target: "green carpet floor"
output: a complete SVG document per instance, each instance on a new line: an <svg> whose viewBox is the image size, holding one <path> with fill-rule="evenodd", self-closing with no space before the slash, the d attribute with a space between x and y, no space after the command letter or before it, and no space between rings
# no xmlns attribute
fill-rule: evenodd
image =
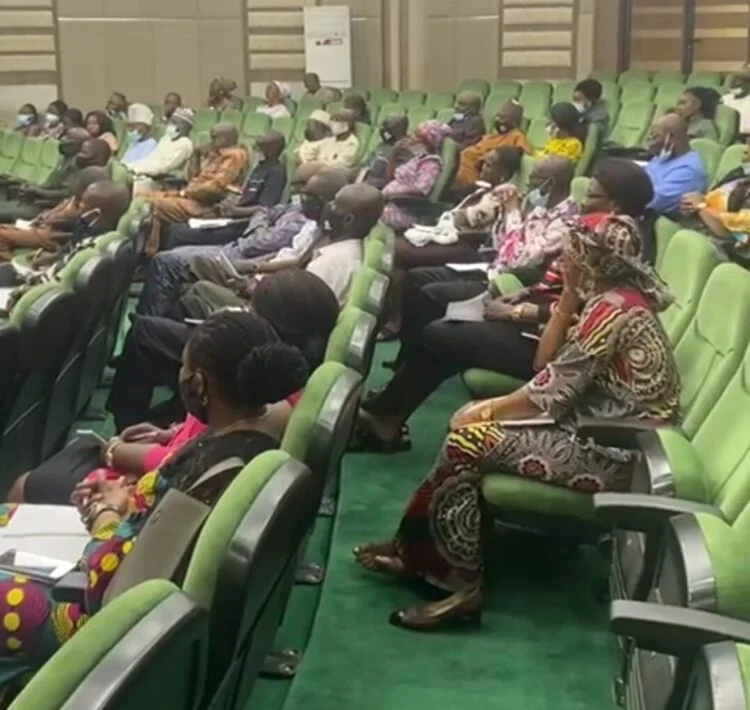
<svg viewBox="0 0 750 710"><path fill-rule="evenodd" d="M319 519L308 553L310 561L328 561L323 587L295 587L278 644L303 648L306 655L293 681L261 680L247 706L248 710L453 710L457 708L596 710L613 707L610 690L615 658L615 642L606 629L606 606L594 603L590 590L595 570L601 566L593 551L577 553L558 549L550 542L519 535L496 535L489 570L489 597L481 629L459 629L428 635L399 630L386 623L391 610L419 601L417 592L361 570L352 563L351 548L357 543L385 538L393 532L407 500L432 462L451 412L467 400L465 391L458 381L447 383L411 420L412 452L395 456L347 455L344 462L336 520ZM370 384L382 383L388 374L378 363L393 350L381 345Z"/></svg>

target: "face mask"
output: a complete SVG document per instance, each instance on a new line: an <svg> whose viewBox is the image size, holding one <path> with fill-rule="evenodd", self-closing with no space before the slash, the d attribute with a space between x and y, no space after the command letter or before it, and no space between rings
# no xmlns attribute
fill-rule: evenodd
<svg viewBox="0 0 750 710"><path fill-rule="evenodd" d="M334 136L341 136L349 131L349 127L347 123L341 122L333 122L331 125L331 130Z"/></svg>
<svg viewBox="0 0 750 710"><path fill-rule="evenodd" d="M583 102L573 102L573 106L576 108L579 113L583 113L586 111L587 107Z"/></svg>
<svg viewBox="0 0 750 710"><path fill-rule="evenodd" d="M180 129L174 124L169 124L166 129L166 134L169 138L174 139L178 138L180 133Z"/></svg>
<svg viewBox="0 0 750 710"><path fill-rule="evenodd" d="M302 205L302 199L301 195L297 194L291 196L291 204L298 207Z"/></svg>
<svg viewBox="0 0 750 710"><path fill-rule="evenodd" d="M746 175L750 175L750 162L746 162L742 164L742 169L744 174Z"/></svg>
<svg viewBox="0 0 750 710"><path fill-rule="evenodd" d="M79 148L79 144L72 142L61 142L58 146L58 152L62 157L67 158L74 156L78 152Z"/></svg>
<svg viewBox="0 0 750 710"><path fill-rule="evenodd" d="M467 116L464 112L456 111L453 116L454 120L461 121Z"/></svg>
<svg viewBox="0 0 750 710"><path fill-rule="evenodd" d="M195 384L196 376L194 375L188 379L179 381L179 391L185 410L199 421L203 423L207 423L207 403L204 395L198 392Z"/></svg>
<svg viewBox="0 0 750 710"><path fill-rule="evenodd" d="M324 224L324 229L333 235L339 237L345 235L350 225L350 215L346 213L339 213L333 210L329 204L325 209Z"/></svg>
<svg viewBox="0 0 750 710"><path fill-rule="evenodd" d="M533 209L540 208L547 209L549 202L549 193L543 194L541 188L535 188L529 192L526 199L528 204Z"/></svg>
<svg viewBox="0 0 750 710"><path fill-rule="evenodd" d="M24 127L30 124L33 120L33 116L29 114L18 114L16 117L16 125L19 127Z"/></svg>
<svg viewBox="0 0 750 710"><path fill-rule="evenodd" d="M547 131L548 135L552 138L556 138L558 136L559 132L559 128L554 124L549 124L547 127Z"/></svg>
<svg viewBox="0 0 750 710"><path fill-rule="evenodd" d="M136 130L132 130L128 132L128 136L130 140L130 141L134 143L139 141L142 137L140 131Z"/></svg>
<svg viewBox="0 0 750 710"><path fill-rule="evenodd" d="M673 140L671 135L666 135L663 146L659 156L662 158L667 158L671 157L673 149Z"/></svg>
<svg viewBox="0 0 750 710"><path fill-rule="evenodd" d="M393 138L393 134L389 131L386 129L381 129L380 132L380 136L383 141L387 143L389 143Z"/></svg>
<svg viewBox="0 0 750 710"><path fill-rule="evenodd" d="M325 207L323 200L313 195L304 194L299 196L300 198L301 209L304 216L308 219L314 221L319 221L324 211Z"/></svg>
<svg viewBox="0 0 750 710"><path fill-rule="evenodd" d="M47 113L45 116L45 125L49 127L53 127L58 125L60 121L60 117L56 114L51 113Z"/></svg>
<svg viewBox="0 0 750 710"><path fill-rule="evenodd" d="M494 125L497 132L501 134L509 133L510 127L503 121L496 120Z"/></svg>
<svg viewBox="0 0 750 710"><path fill-rule="evenodd" d="M89 236L90 232L99 220L101 216L101 210L97 208L89 211L77 217L73 231L74 242Z"/></svg>

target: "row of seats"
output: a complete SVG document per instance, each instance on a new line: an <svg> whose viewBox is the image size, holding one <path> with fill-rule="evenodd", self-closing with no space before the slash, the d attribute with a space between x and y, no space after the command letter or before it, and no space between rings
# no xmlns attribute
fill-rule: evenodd
<svg viewBox="0 0 750 710"><path fill-rule="evenodd" d="M291 418L279 450L264 453L243 467L211 512L200 533L180 586L165 580L150 580L121 595L90 620L40 671L10 706L16 710L42 710L84 708L92 710L167 707L182 710L231 710L245 706L256 679L273 658L296 663L299 655L289 651L274 651L275 636L317 515L331 515L335 502L340 463L353 427L362 393L363 379L369 371L379 323L383 316L393 258L394 234L379 225L365 241L364 266L357 275L348 301L329 340L325 361L312 375ZM164 677L180 681L164 684Z"/></svg>
<svg viewBox="0 0 750 710"><path fill-rule="evenodd" d="M133 235L147 211L145 203L136 199L121 220L117 230L99 237L92 246L76 253L59 272L57 280L33 287L14 305L8 319L0 321L0 353L2 380L0 384L0 494L5 494L16 477L57 451L66 440L70 427L89 402L113 350L136 260Z"/></svg>
<svg viewBox="0 0 750 710"><path fill-rule="evenodd" d="M60 164L61 159L58 148L59 142L53 139L26 137L14 131L0 129L0 175L9 175L19 181L27 182L38 185L44 185Z"/></svg>

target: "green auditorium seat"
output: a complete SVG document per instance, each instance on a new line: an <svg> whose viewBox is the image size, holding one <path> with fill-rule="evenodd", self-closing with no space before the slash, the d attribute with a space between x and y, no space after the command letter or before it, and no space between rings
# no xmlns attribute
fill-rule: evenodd
<svg viewBox="0 0 750 710"><path fill-rule="evenodd" d="M676 107L686 87L683 83L662 83L658 87L653 101L655 105L661 109L672 108Z"/></svg>
<svg viewBox="0 0 750 710"><path fill-rule="evenodd" d="M616 101L619 103L621 93L621 89L620 85L615 82L610 82L606 81L602 82L603 96L604 99L611 102Z"/></svg>
<svg viewBox="0 0 750 710"><path fill-rule="evenodd" d="M347 302L347 307L355 307L367 312L380 319L384 311L386 296L390 281L388 277L369 267L364 267L355 275Z"/></svg>
<svg viewBox="0 0 750 710"><path fill-rule="evenodd" d="M580 176L573 179L571 186L571 198L580 206L582 206L585 200L589 181L588 177Z"/></svg>
<svg viewBox="0 0 750 710"><path fill-rule="evenodd" d="M535 161L536 163L537 158L528 155L524 155L521 160L521 166L513 181L524 194L528 188L528 183Z"/></svg>
<svg viewBox="0 0 750 710"><path fill-rule="evenodd" d="M195 121L193 131L199 132L202 131L209 131L219 120L220 112L207 108L201 108L196 110L195 115Z"/></svg>
<svg viewBox="0 0 750 710"><path fill-rule="evenodd" d="M343 97L351 95L358 95L365 99L365 100L369 100L370 96L370 90L366 88L362 87L350 87L345 89L344 89L342 93Z"/></svg>
<svg viewBox="0 0 750 710"><path fill-rule="evenodd" d="M393 266L395 239L392 233L384 233L382 237L371 232L365 240L364 261L365 266L389 277L392 272Z"/></svg>
<svg viewBox="0 0 750 710"><path fill-rule="evenodd" d="M702 138L690 140L690 145L692 149L699 153L710 184L713 182L714 176L720 162L723 152L722 147L716 142L710 139Z"/></svg>
<svg viewBox="0 0 750 710"><path fill-rule="evenodd" d="M453 107L449 107L451 108L446 108L438 111L436 115L436 119L446 123L450 122L453 117L455 112Z"/></svg>
<svg viewBox="0 0 750 710"><path fill-rule="evenodd" d="M458 89L457 93L468 91L479 94L482 98L483 101L490 92L490 84L486 80L480 79L469 79L462 81Z"/></svg>
<svg viewBox="0 0 750 710"><path fill-rule="evenodd" d="M559 81L554 86L552 97L552 103L568 102L572 102L572 98L575 86L576 86L577 82L571 81Z"/></svg>
<svg viewBox="0 0 750 710"><path fill-rule="evenodd" d="M590 77L598 80L603 83L606 82L617 82L618 78L617 72L613 70L595 70L590 73Z"/></svg>
<svg viewBox="0 0 750 710"><path fill-rule="evenodd" d="M32 182L40 160L42 148L44 143L43 139L29 137L24 141L19 155L14 164L12 170L12 174L15 179L24 182Z"/></svg>
<svg viewBox="0 0 750 710"><path fill-rule="evenodd" d="M375 132L373 126L363 123L357 123L355 129L355 133L360 143L358 152L356 158L357 163L361 162L367 151L367 148L371 139L373 132Z"/></svg>
<svg viewBox="0 0 750 710"><path fill-rule="evenodd" d="M284 101L284 105L285 105L291 117L295 117L297 112L297 102L292 98L286 98Z"/></svg>
<svg viewBox="0 0 750 710"><path fill-rule="evenodd" d="M742 166L744 159L744 154L746 149L744 145L732 145L725 150L714 175L714 185L717 185L723 181L728 174Z"/></svg>
<svg viewBox="0 0 750 710"><path fill-rule="evenodd" d="M688 76L686 83L688 86L695 87L699 86L704 87L712 87L718 89L722 86L723 80L722 76L718 73L714 72L694 72Z"/></svg>
<svg viewBox="0 0 750 710"><path fill-rule="evenodd" d="M25 140L23 136L11 130L5 130L0 136L0 176L10 175L14 165L20 154Z"/></svg>
<svg viewBox="0 0 750 710"><path fill-rule="evenodd" d="M620 98L621 104L625 105L630 103L652 101L655 93L655 87L650 81L631 81L624 85L623 84Z"/></svg>
<svg viewBox="0 0 750 710"><path fill-rule="evenodd" d="M399 116L407 114L407 108L403 105L397 102L388 102L381 105L377 116L373 116L373 121L377 124L381 122L385 117L390 115Z"/></svg>
<svg viewBox="0 0 750 710"><path fill-rule="evenodd" d="M324 101L309 95L305 94L300 97L298 104L298 113L304 109L307 116L312 111L318 109L324 109Z"/></svg>
<svg viewBox="0 0 750 710"><path fill-rule="evenodd" d="M384 104L398 101L398 92L385 88L376 88L369 91L369 102L375 106L380 107Z"/></svg>
<svg viewBox="0 0 750 710"><path fill-rule="evenodd" d="M343 101L335 101L327 104L326 107L326 111L332 116L341 111L344 107ZM379 107L373 106L370 111L377 114Z"/></svg>
<svg viewBox="0 0 750 710"><path fill-rule="evenodd" d="M587 133L584 144L584 149L580 159L576 165L575 172L575 176L583 176L588 174L592 167L600 146L601 138L599 128L596 124L590 124L587 128Z"/></svg>
<svg viewBox="0 0 750 710"><path fill-rule="evenodd" d="M665 255L669 242L676 232L680 230L680 225L666 217L662 216L657 219L655 225L656 250L655 269L659 271Z"/></svg>
<svg viewBox="0 0 750 710"><path fill-rule="evenodd" d="M510 99L517 99L521 92L522 86L520 82L508 80L501 80L494 83L489 94L488 99L495 97L501 102Z"/></svg>
<svg viewBox="0 0 750 710"><path fill-rule="evenodd" d="M238 710L246 704L267 655L274 650L274 643L294 579L299 547L314 522L322 494L321 480L311 474L310 469L280 450L272 450L257 456L240 471L214 506L197 539L182 586L185 593L202 607L209 610L209 637L205 695L200 707L212 710Z"/></svg>
<svg viewBox="0 0 750 710"><path fill-rule="evenodd" d="M715 118L715 122L719 132L719 143L723 148L727 148L737 138L739 131L739 114L735 109L719 104Z"/></svg>
<svg viewBox="0 0 750 710"><path fill-rule="evenodd" d="M211 142L211 137L209 131L195 131L191 133L191 139L193 143L194 147L198 148L206 146ZM249 136L242 136L243 139ZM249 138L255 138L253 136Z"/></svg>
<svg viewBox="0 0 750 710"><path fill-rule="evenodd" d="M486 126L492 126L494 122L494 118L501 106L509 100L516 98L514 97L510 97L502 93L496 93L494 89L493 92L488 96L483 108L482 113Z"/></svg>
<svg viewBox="0 0 750 710"><path fill-rule="evenodd" d="M20 383L17 373L21 363L21 336L20 329L13 323L4 317L0 322L0 445L2 441L2 433L5 429L6 421L10 413Z"/></svg>
<svg viewBox="0 0 750 710"><path fill-rule="evenodd" d="M618 77L617 81L622 86L634 81L639 82L650 82L650 76L649 72L644 70L631 69L621 73Z"/></svg>
<svg viewBox="0 0 750 710"><path fill-rule="evenodd" d="M658 71L652 76L651 80L654 85L659 86L666 84L679 84L684 86L685 81L685 77L683 73L679 71Z"/></svg>
<svg viewBox="0 0 750 710"><path fill-rule="evenodd" d="M750 339L750 322L740 309L735 309L732 317L719 320L714 316L722 303L750 301L750 275L734 264L724 264L712 272L693 319L675 347L675 355L681 378L681 408L683 416L680 430L689 440L693 437L736 371ZM497 472L484 476L482 484L483 495L500 519L511 524L528 524L571 534L593 532L592 524L600 530L602 522L596 513L591 495Z"/></svg>
<svg viewBox="0 0 750 710"><path fill-rule="evenodd" d="M62 161L59 151L59 141L52 139L45 139L40 152L39 160L32 180L33 184L44 186L55 174Z"/></svg>
<svg viewBox="0 0 750 710"><path fill-rule="evenodd" d="M267 115L254 111L245 114L240 133L242 137L256 137L263 134L270 129L271 120Z"/></svg>
<svg viewBox="0 0 750 710"><path fill-rule="evenodd" d="M238 130L241 128L245 114L241 110L235 109L230 109L221 112L218 122L231 124L237 126Z"/></svg>
<svg viewBox="0 0 750 710"><path fill-rule="evenodd" d="M453 108L455 101L455 94L452 92L430 92L427 96L425 103L425 107L429 108L437 112L443 109Z"/></svg>
<svg viewBox="0 0 750 710"><path fill-rule="evenodd" d="M549 139L549 134L547 129L549 124L549 119L545 117L537 117L532 120L527 131L527 138L535 151L542 149Z"/></svg>
<svg viewBox="0 0 750 710"><path fill-rule="evenodd" d="M244 98L242 108L241 110L246 114L251 113L256 111L258 107L264 104L264 98L257 96L250 96Z"/></svg>
<svg viewBox="0 0 750 710"><path fill-rule="evenodd" d="M77 303L72 291L63 289L57 284L51 282L34 287L21 297L11 311L10 321L20 332L20 363L17 374L18 384L13 401L4 403L10 409L0 439L0 495L4 495L16 477L39 463L50 396L53 384L71 348L75 334L75 311Z"/></svg>
<svg viewBox="0 0 750 710"><path fill-rule="evenodd" d="M271 125L272 130L278 131L284 135L285 140L289 141L295 126L295 119L290 117L278 117L272 120Z"/></svg>
<svg viewBox="0 0 750 710"><path fill-rule="evenodd" d="M324 358L326 362L339 362L366 377L370 369L377 333L377 319L372 315L357 308L347 307L341 311L337 324L330 336Z"/></svg>
<svg viewBox="0 0 750 710"><path fill-rule="evenodd" d="M91 618L38 672L10 706L15 710L134 710L150 707L177 710L197 710L204 683L207 645L207 614L171 583L163 580L153 580L134 587Z"/></svg>
<svg viewBox="0 0 750 710"><path fill-rule="evenodd" d="M608 140L615 144L628 148L634 148L641 145L650 127L654 109L650 101L639 101L626 104L622 106L616 122L609 136Z"/></svg>
<svg viewBox="0 0 750 710"><path fill-rule="evenodd" d="M428 120L435 118L435 112L432 108L425 106L415 106L408 109L407 114L409 125L409 130L412 131L420 124ZM380 118L382 122L383 114L381 110Z"/></svg>
<svg viewBox="0 0 750 710"><path fill-rule="evenodd" d="M304 125L312 112L316 110L323 109L323 104L318 99L300 103L297 109L297 111L292 120L297 124L301 124Z"/></svg>
<svg viewBox="0 0 750 710"><path fill-rule="evenodd" d="M518 99L523 106L525 116L531 119L545 117L548 115L552 93L552 88L549 83L533 81L524 84Z"/></svg>
<svg viewBox="0 0 750 710"><path fill-rule="evenodd" d="M419 106L424 106L426 98L426 93L420 90L404 90L399 93L397 101L402 105L408 108Z"/></svg>

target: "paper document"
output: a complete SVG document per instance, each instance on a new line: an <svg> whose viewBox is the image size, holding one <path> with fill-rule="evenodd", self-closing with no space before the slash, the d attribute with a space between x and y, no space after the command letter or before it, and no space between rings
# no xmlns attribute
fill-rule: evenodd
<svg viewBox="0 0 750 710"><path fill-rule="evenodd" d="M10 287L8 288L0 288L0 310L6 310L11 296L15 289L15 287Z"/></svg>
<svg viewBox="0 0 750 710"><path fill-rule="evenodd" d="M188 220L188 226L192 229L213 229L225 227L230 224L232 220L223 218L209 219L199 219L193 218Z"/></svg>
<svg viewBox="0 0 750 710"><path fill-rule="evenodd" d="M28 220L17 219L14 224L15 228L26 231L32 230L33 226L33 222Z"/></svg>
<svg viewBox="0 0 750 710"><path fill-rule="evenodd" d="M19 506L6 528L0 528L0 553L13 549L26 553L54 558L59 561L74 564L79 560L84 549L91 538L74 506L34 505L24 505Z"/></svg>
<svg viewBox="0 0 750 710"><path fill-rule="evenodd" d="M487 293L483 293L472 299L451 303L448 305L444 319L445 321L468 322L480 322L484 321L484 312L488 297Z"/></svg>
<svg viewBox="0 0 750 710"><path fill-rule="evenodd" d="M449 269L458 272L466 272L477 271L487 273L491 264L484 262L479 262L477 263L450 263L446 265Z"/></svg>

